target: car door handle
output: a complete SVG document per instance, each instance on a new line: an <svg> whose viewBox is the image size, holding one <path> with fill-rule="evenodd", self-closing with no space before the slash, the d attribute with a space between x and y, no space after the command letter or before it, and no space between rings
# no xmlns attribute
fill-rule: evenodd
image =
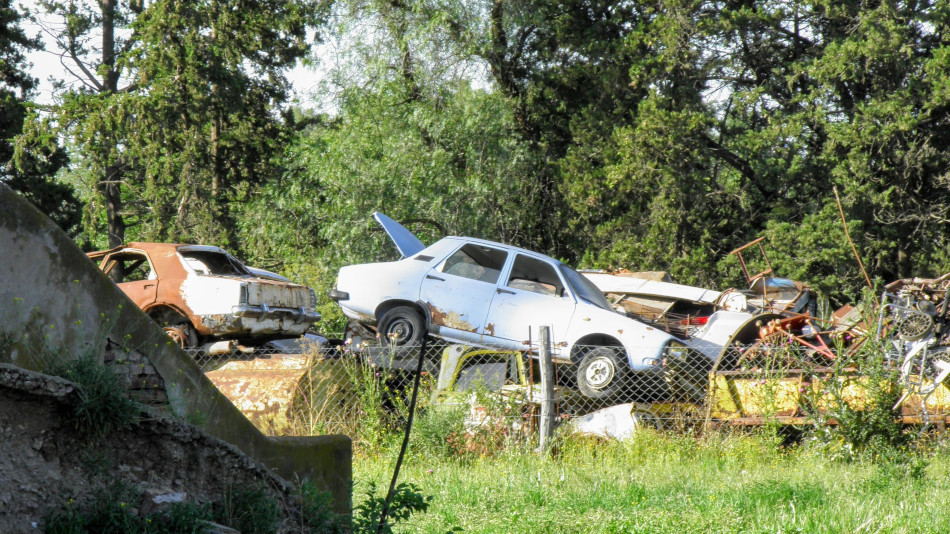
<svg viewBox="0 0 950 534"><path fill-rule="evenodd" d="M514 295L517 294L513 291L501 288L497 288L495 293L502 294L509 294Z"/></svg>
<svg viewBox="0 0 950 534"><path fill-rule="evenodd" d="M429 279L441 281L445 281L445 279L432 275L426 275L426 278Z"/></svg>

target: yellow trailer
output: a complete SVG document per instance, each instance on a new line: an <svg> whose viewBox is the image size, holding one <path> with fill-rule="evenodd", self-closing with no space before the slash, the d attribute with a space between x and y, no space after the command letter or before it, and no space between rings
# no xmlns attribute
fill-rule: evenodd
<svg viewBox="0 0 950 534"><path fill-rule="evenodd" d="M868 391L869 377L844 372L835 374L833 369L799 369L783 370L781 374L755 370L718 371L710 374L707 420L735 425L756 425L772 422L783 424L804 424L812 420L814 414L824 414L842 402L854 409L861 410L870 403ZM942 425L950 422L950 391L946 383L902 390L901 398L894 411L906 424L933 423ZM881 387L901 387L895 383L887 383Z"/></svg>

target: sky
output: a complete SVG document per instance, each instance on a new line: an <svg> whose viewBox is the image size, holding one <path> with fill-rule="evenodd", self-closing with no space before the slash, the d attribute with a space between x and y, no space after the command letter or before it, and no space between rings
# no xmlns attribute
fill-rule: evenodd
<svg viewBox="0 0 950 534"><path fill-rule="evenodd" d="M32 64L30 71L31 75L39 81L35 100L41 104L48 104L53 102L53 87L50 78L61 80L74 80L72 76L67 73L55 46L48 35L44 34L41 25L29 20L22 20L21 25L26 34L31 37L38 35L44 40L46 50L32 51L27 54L27 61ZM297 99L302 107L310 108L315 100L313 96L318 84L319 74L316 70L304 66L298 62L297 66L288 72L287 76L293 89L293 98ZM37 16L43 13L36 0L20 0L17 4L21 10Z"/></svg>

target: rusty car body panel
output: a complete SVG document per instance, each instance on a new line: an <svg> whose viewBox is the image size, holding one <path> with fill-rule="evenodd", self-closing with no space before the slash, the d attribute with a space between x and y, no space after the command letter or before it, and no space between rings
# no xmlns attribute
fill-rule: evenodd
<svg viewBox="0 0 950 534"><path fill-rule="evenodd" d="M163 326L172 338L184 346L193 346L201 339L266 339L301 336L321 316L315 311L316 297L310 288L285 281L279 275L258 269L250 270L226 251L215 246L134 242L113 249L88 253L89 258L98 263L101 270L115 280L118 286L135 304Z"/></svg>

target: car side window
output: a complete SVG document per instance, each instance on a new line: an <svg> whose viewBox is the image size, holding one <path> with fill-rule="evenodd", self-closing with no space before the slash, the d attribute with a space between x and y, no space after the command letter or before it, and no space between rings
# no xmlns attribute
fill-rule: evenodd
<svg viewBox="0 0 950 534"><path fill-rule="evenodd" d="M531 257L519 254L516 258L507 284L509 287L541 294L560 297L564 295L564 286L554 267L547 263Z"/></svg>
<svg viewBox="0 0 950 534"><path fill-rule="evenodd" d="M146 255L140 253L124 252L124 253L113 255L107 267L107 274L112 275L114 280L118 283L123 283L150 280L157 278Z"/></svg>
<svg viewBox="0 0 950 534"><path fill-rule="evenodd" d="M507 258L507 252L502 250L470 243L465 245L449 257L436 269L440 272L491 283L496 283Z"/></svg>

